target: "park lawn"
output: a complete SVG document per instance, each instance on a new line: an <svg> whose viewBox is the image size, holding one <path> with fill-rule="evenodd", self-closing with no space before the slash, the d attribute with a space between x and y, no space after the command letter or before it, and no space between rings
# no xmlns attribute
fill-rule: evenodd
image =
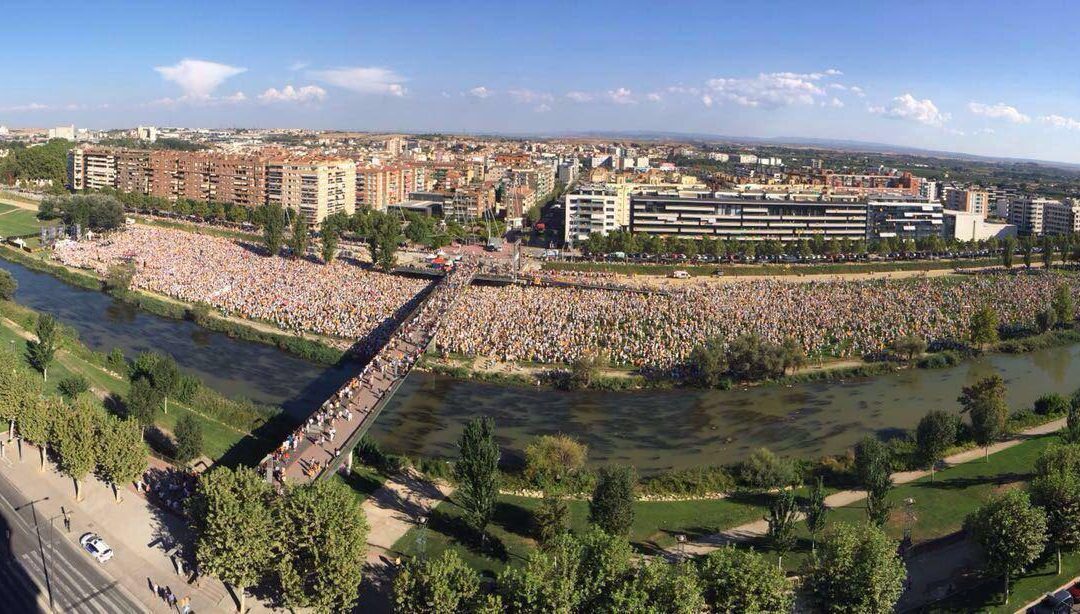
<svg viewBox="0 0 1080 614"><path fill-rule="evenodd" d="M361 464L354 464L351 472L347 476L336 471L331 479L343 483L348 486L357 503L362 503L376 491L383 486L386 480L385 476L375 469Z"/></svg>
<svg viewBox="0 0 1080 614"><path fill-rule="evenodd" d="M33 234L38 232L43 225L51 225L52 222L44 223L36 218L36 212L8 205L0 204L0 237L6 237Z"/></svg>
<svg viewBox="0 0 1080 614"><path fill-rule="evenodd" d="M464 525L461 509L452 500L443 503L431 513L430 528L424 530L425 552L430 556L435 556L448 549L453 549L476 570L498 573L506 566L524 561L535 546L531 533L532 513L540 503L539 499L505 495L500 495L494 518L488 530L488 545L486 549L479 548L479 542ZM667 502L636 502L635 517L630 534L630 541L638 551L649 554L676 544L676 534L705 535L760 519L763 513L763 497ZM570 527L576 532L584 531L588 525L588 501L569 501ZM420 550L417 544L419 530L414 528L394 545L394 550L406 555L417 555Z"/></svg>

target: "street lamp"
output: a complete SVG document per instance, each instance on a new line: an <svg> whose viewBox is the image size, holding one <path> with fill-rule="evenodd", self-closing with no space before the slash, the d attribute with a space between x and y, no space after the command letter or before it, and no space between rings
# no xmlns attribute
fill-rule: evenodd
<svg viewBox="0 0 1080 614"><path fill-rule="evenodd" d="M426 515L419 515L417 518L418 532L415 544L420 560L423 561L426 559L426 552L427 526L428 519Z"/></svg>
<svg viewBox="0 0 1080 614"><path fill-rule="evenodd" d="M685 546L687 539L686 534L677 534L676 538L678 545L679 556L680 560L685 560Z"/></svg>

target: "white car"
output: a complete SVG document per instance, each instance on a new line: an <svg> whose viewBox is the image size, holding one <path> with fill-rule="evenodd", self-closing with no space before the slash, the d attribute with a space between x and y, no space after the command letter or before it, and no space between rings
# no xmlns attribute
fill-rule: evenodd
<svg viewBox="0 0 1080 614"><path fill-rule="evenodd" d="M86 533L80 539L80 543L86 551L90 553L99 563L104 563L111 559L113 555L113 551L110 547L101 537L94 533Z"/></svg>

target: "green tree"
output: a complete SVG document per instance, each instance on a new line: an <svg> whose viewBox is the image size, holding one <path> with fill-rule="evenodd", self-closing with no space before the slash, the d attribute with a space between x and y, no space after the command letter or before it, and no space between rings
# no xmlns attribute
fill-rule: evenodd
<svg viewBox="0 0 1080 614"><path fill-rule="evenodd" d="M978 346L994 343L998 340L998 326L999 322L997 312L989 306L983 306L972 315L969 328L970 332L970 339L972 343Z"/></svg>
<svg viewBox="0 0 1080 614"><path fill-rule="evenodd" d="M931 410L921 419L916 428L916 444L917 452L922 461L930 467L932 482L934 481L936 465L942 461L947 450L954 445L961 425L959 417L954 414L940 410Z"/></svg>
<svg viewBox="0 0 1080 614"><path fill-rule="evenodd" d="M8 271L4 270L0 274L0 300L13 300L17 288L17 282L11 274Z"/></svg>
<svg viewBox="0 0 1080 614"><path fill-rule="evenodd" d="M128 394L123 400L126 415L133 418L144 427L152 426L155 422L157 413L161 408L163 397L152 385L148 379L142 378L136 380L130 385Z"/></svg>
<svg viewBox="0 0 1080 614"><path fill-rule="evenodd" d="M825 527L829 509L826 503L826 493L822 478L819 476L809 493L808 499L803 509L806 525L811 537L812 552L816 552L817 537Z"/></svg>
<svg viewBox="0 0 1080 614"><path fill-rule="evenodd" d="M43 313L38 316L35 331L36 341L27 341L28 358L31 365L43 375L43 380L47 382L47 372L55 357L61 341L58 320L50 314Z"/></svg>
<svg viewBox="0 0 1080 614"><path fill-rule="evenodd" d="M785 487L795 482L795 473L794 468L790 462L777 456L767 448L760 448L752 453L739 467L739 478L742 483L749 487L761 490L768 490Z"/></svg>
<svg viewBox="0 0 1080 614"><path fill-rule="evenodd" d="M118 484L136 481L146 469L148 451L143 439L141 426L133 419L120 419L107 414L102 419L98 435L97 460L101 476L111 485L116 502L120 503Z"/></svg>
<svg viewBox="0 0 1080 614"><path fill-rule="evenodd" d="M862 439L855 449L855 464L856 474L862 487L867 493L867 514L869 519L879 527L886 523L891 507L887 500L888 493L892 486L891 469L891 455L885 445L875 437L869 436Z"/></svg>
<svg viewBox="0 0 1080 614"><path fill-rule="evenodd" d="M179 384L181 377L179 369L175 361L171 356L164 354L159 354L149 374L149 378L152 385L158 392L162 396L164 413L168 414L168 397L175 392Z"/></svg>
<svg viewBox="0 0 1080 614"><path fill-rule="evenodd" d="M705 601L702 584L692 564L688 563L671 564L657 559L653 559L639 566L628 580L615 589L612 599L614 612L639 612L681 614L697 614L705 610Z"/></svg>
<svg viewBox="0 0 1080 614"><path fill-rule="evenodd" d="M1002 264L1006 269L1010 269L1013 265L1013 261L1016 248L1016 240L1011 237L1006 237L1002 242L1002 251L1001 256Z"/></svg>
<svg viewBox="0 0 1080 614"><path fill-rule="evenodd" d="M430 559L414 558L406 563L393 581L393 595L394 611L403 614L446 614L470 611L480 592L480 579L478 574L462 560L454 550L446 550L439 557Z"/></svg>
<svg viewBox="0 0 1080 614"><path fill-rule="evenodd" d="M541 546L551 543L555 538L569 531L569 507L567 502L560 496L554 493L546 491L533 514L534 533L537 541Z"/></svg>
<svg viewBox="0 0 1080 614"><path fill-rule="evenodd" d="M103 282L103 287L106 292L115 296L122 296L130 290L136 271L134 264L130 262L122 262L110 265L107 270Z"/></svg>
<svg viewBox="0 0 1080 614"><path fill-rule="evenodd" d="M597 480L589 505L589 521L609 534L624 536L628 534L634 519L634 511L636 476L633 468L625 466L605 466L598 471Z"/></svg>
<svg viewBox="0 0 1080 614"><path fill-rule="evenodd" d="M292 226L292 234L288 244L294 258L304 258L310 241L310 230L306 219L301 214L297 214L294 218Z"/></svg>
<svg viewBox="0 0 1080 614"><path fill-rule="evenodd" d="M176 460L182 464L186 464L199 457L203 451L203 434L201 424L192 414L184 414L177 422L174 434L176 442Z"/></svg>
<svg viewBox="0 0 1080 614"><path fill-rule="evenodd" d="M892 351L898 355L904 356L909 362L926 351L927 345L923 338L912 334L907 334L896 339L892 344Z"/></svg>
<svg viewBox="0 0 1080 614"><path fill-rule="evenodd" d="M1067 326L1071 326L1075 318L1075 304L1070 287L1066 284L1062 284L1055 289L1051 302L1051 306L1057 317L1057 321Z"/></svg>
<svg viewBox="0 0 1080 614"><path fill-rule="evenodd" d="M992 497L988 502L967 517L965 527L982 549L985 557L986 570L990 575L1003 577L1005 598L1003 603L1008 604L1011 578L1036 560L1045 549L1047 538L1047 518L1042 509L1032 505L1028 493L1015 489Z"/></svg>
<svg viewBox="0 0 1080 614"><path fill-rule="evenodd" d="M90 390L90 383L85 377L80 374L74 374L63 378L57 384L57 389L65 399L72 400L81 394Z"/></svg>
<svg viewBox="0 0 1080 614"><path fill-rule="evenodd" d="M525 448L525 475L533 485L545 490L559 490L564 480L574 476L584 468L588 451L586 446L567 434L540 435Z"/></svg>
<svg viewBox="0 0 1080 614"><path fill-rule="evenodd" d="M344 482L333 480L318 480L296 488L288 489L276 508L281 539L278 568L278 575L285 607L291 609L309 608L321 612L346 612L352 609L359 593L367 556L367 520L353 493Z"/></svg>
<svg viewBox="0 0 1080 614"><path fill-rule="evenodd" d="M196 537L196 558L200 573L214 576L230 586L236 596L240 612L245 611L245 589L259 582L275 559L275 545L279 531L271 506L272 488L254 469L217 467L200 475L196 485L195 493L188 503L188 510ZM288 536L291 542L297 536Z"/></svg>
<svg viewBox="0 0 1080 614"><path fill-rule="evenodd" d="M523 565L507 566L498 579L498 591L503 603L504 611L513 614L528 614L546 612L570 613L578 611L583 596L579 581L579 571L582 560L582 546L571 534L565 534L543 549L533 550Z"/></svg>
<svg viewBox="0 0 1080 614"><path fill-rule="evenodd" d="M811 558L802 575L809 599L816 611L832 613L888 614L892 612L903 591L906 572L904 563L897 552L897 543L889 538L881 529L869 524L855 525L837 522L826 536L818 550L818 555Z"/></svg>
<svg viewBox="0 0 1080 614"><path fill-rule="evenodd" d="M1034 239L1029 236L1025 236L1020 240L1019 244L1024 266L1029 269L1032 267L1032 256L1034 248Z"/></svg>
<svg viewBox="0 0 1080 614"><path fill-rule="evenodd" d="M1031 484L1031 498L1033 504L1042 508L1047 518L1049 541L1056 551L1057 574L1061 575L1061 550L1075 550L1080 544L1080 477L1074 473L1056 472L1051 474L1036 477Z"/></svg>
<svg viewBox="0 0 1080 614"><path fill-rule="evenodd" d="M66 411L56 417L52 424L53 432L50 438L55 444L59 460L59 470L74 481L77 502L82 500L81 481L96 466L98 449L96 443L98 427L101 420L101 409L85 397L71 404Z"/></svg>
<svg viewBox="0 0 1080 614"><path fill-rule="evenodd" d="M328 264L332 262L336 255L340 236L337 229L328 229L324 227L321 232L321 255L324 263Z"/></svg>
<svg viewBox="0 0 1080 614"><path fill-rule="evenodd" d="M962 407L962 413L967 413L970 419L973 437L977 444L984 447L984 455L988 461L988 446L1004 434L1007 420L1008 410L1004 380L998 374L981 379L971 386L964 387L958 401Z"/></svg>
<svg viewBox="0 0 1080 614"><path fill-rule="evenodd" d="M49 441L53 431L53 421L66 410L65 404L58 398L51 396L37 395L29 402L22 405L18 418L19 437L39 448L40 464L39 470L44 470Z"/></svg>
<svg viewBox="0 0 1080 614"><path fill-rule="evenodd" d="M1040 333L1045 333L1054 328L1057 322L1057 317L1056 312L1052 309L1045 309L1037 313L1035 318L1036 326Z"/></svg>
<svg viewBox="0 0 1080 614"><path fill-rule="evenodd" d="M1073 444L1080 443L1080 407L1077 403L1073 402L1070 406L1067 416L1065 427L1060 434L1064 442Z"/></svg>
<svg viewBox="0 0 1080 614"><path fill-rule="evenodd" d="M721 339L717 338L712 338L694 347L689 357L688 362L694 374L693 379L698 386L709 388L719 387L725 382L729 381L728 374L727 352Z"/></svg>
<svg viewBox="0 0 1080 614"><path fill-rule="evenodd" d="M793 489L786 488L779 491L771 502L768 515L765 519L768 524L767 538L770 546L778 554L778 567L782 569L782 560L785 554L793 548L796 542L795 532L798 510L798 506Z"/></svg>
<svg viewBox="0 0 1080 614"><path fill-rule="evenodd" d="M580 601L580 610L589 612L612 611L611 597L613 592L632 571L633 551L626 537L609 534L596 527L590 527L581 534L575 537L579 545L579 560L576 584Z"/></svg>
<svg viewBox="0 0 1080 614"><path fill-rule="evenodd" d="M710 612L791 612L794 605L794 597L791 585L780 568L772 565L762 556L756 552L736 548L729 545L714 551L698 560L697 564L703 590L703 595Z"/></svg>
<svg viewBox="0 0 1080 614"><path fill-rule="evenodd" d="M486 528L493 515L498 494L498 464L500 457L500 450L494 434L494 421L489 417L475 418L466 425L459 441L459 457L454 466L454 472L458 487L454 495L455 502L461 507L470 526L481 535L482 539L486 539Z"/></svg>
<svg viewBox="0 0 1080 614"><path fill-rule="evenodd" d="M263 236L264 244L270 256L277 256L284 242L284 236L286 224L285 212L280 205L273 203L260 206L258 217L263 228Z"/></svg>
<svg viewBox="0 0 1080 614"><path fill-rule="evenodd" d="M602 352L586 352L574 359L570 365L568 383L571 389L585 389L589 387L596 378L601 369L605 368L608 364L608 357Z"/></svg>
<svg viewBox="0 0 1080 614"><path fill-rule="evenodd" d="M1049 236L1044 235L1041 241L1040 247L1041 249L1041 256L1044 270L1050 270L1053 262L1054 249L1052 240Z"/></svg>

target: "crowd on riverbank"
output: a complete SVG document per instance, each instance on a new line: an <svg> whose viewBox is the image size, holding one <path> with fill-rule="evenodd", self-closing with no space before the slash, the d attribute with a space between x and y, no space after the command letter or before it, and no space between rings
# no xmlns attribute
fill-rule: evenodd
<svg viewBox="0 0 1080 614"><path fill-rule="evenodd" d="M468 290L459 309L451 312L435 343L440 351L476 356L489 356L504 361L567 362L593 351L604 350L614 363L641 367L670 368L687 358L693 347L712 337L731 339L744 334L756 334L769 341L780 343L787 337L795 338L809 355L860 356L885 350L897 338L911 333L928 341L964 338L972 314L983 305L993 306L1003 324L1028 324L1049 304L1054 289L1064 282L1071 285L1075 295L1080 288L1076 277L1062 274L988 273L955 278L790 283L777 280L757 280L720 286L701 284L662 295L585 289L475 286Z"/></svg>
<svg viewBox="0 0 1080 614"><path fill-rule="evenodd" d="M304 331L353 340L367 337L424 289L428 282L366 270L351 263L335 262L328 265L304 259L266 257L258 247L226 239L176 230L136 226L93 241L61 242L55 247L54 257L65 265L93 270L104 275L113 264L129 261L135 264L134 286L189 302L205 302L229 314L271 322L289 331Z"/></svg>

